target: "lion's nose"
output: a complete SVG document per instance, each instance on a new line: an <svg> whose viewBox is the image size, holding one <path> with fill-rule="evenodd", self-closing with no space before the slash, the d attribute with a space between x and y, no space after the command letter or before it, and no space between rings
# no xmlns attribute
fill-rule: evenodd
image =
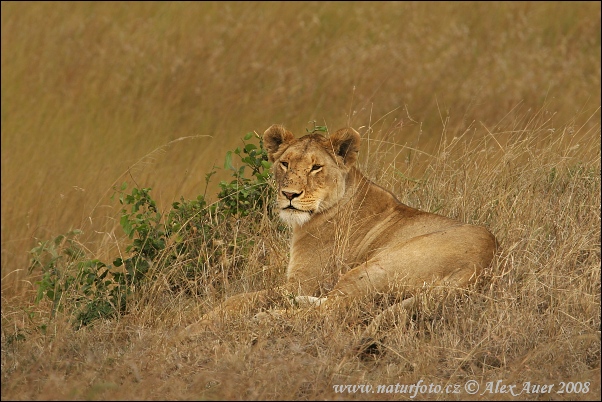
<svg viewBox="0 0 602 402"><path fill-rule="evenodd" d="M297 193L282 191L282 193L288 200L292 200L295 198L299 197L302 193Z"/></svg>

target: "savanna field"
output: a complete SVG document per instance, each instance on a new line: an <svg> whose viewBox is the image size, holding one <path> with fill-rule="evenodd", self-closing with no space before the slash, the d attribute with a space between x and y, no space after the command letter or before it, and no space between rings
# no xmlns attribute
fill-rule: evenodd
<svg viewBox="0 0 602 402"><path fill-rule="evenodd" d="M600 400L601 326L600 192L601 14L600 2L358 2L124 3L1 2L1 400L179 399L540 400ZM381 310L387 299L357 301L343 322L335 314L312 318L301 310L286 317L258 322L251 311L240 319L225 321L189 340L177 334L230 295L282 285L288 259L290 231L270 208L274 187L259 137L273 123L283 124L298 136L314 130L354 127L362 135L359 168L407 205L489 228L499 242L498 254L469 290L438 301L425 292L409 323L384 326L375 350L360 354L354 349L367 322Z"/></svg>

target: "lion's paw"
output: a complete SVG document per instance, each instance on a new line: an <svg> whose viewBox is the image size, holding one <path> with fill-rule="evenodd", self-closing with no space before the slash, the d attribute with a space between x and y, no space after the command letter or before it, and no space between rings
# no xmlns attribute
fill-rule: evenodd
<svg viewBox="0 0 602 402"><path fill-rule="evenodd" d="M295 297L295 303L296 303L298 307L305 307L303 308L312 307L318 307L328 299L326 297L318 298L320 297L306 296L299 296Z"/></svg>
<svg viewBox="0 0 602 402"><path fill-rule="evenodd" d="M191 339L202 334L206 332L215 330L214 323L210 320L204 319L189 325L182 330L178 335L179 339Z"/></svg>

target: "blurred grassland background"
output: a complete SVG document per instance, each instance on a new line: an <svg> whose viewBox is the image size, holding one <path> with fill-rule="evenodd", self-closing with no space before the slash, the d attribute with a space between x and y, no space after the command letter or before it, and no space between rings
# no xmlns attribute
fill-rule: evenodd
<svg viewBox="0 0 602 402"><path fill-rule="evenodd" d="M452 136L472 128L470 135L482 135L500 123L544 109L557 124L587 125L578 134L592 135L588 128L600 122L600 4L595 2L398 3L294 2L243 3L130 2L116 3L60 2L2 2L2 292L20 288L21 274L8 275L27 266L27 251L37 238L46 238L84 225L88 236L115 226L109 204L112 184L134 179L139 186L152 187L160 204L166 206L179 197L192 198L204 191L204 175L214 164L221 165L225 151L240 144L240 138L249 131L263 132L271 123L283 123L299 135L312 119L335 130L349 124L359 129L378 122L377 130L401 123L405 127L394 141L429 152L440 140L444 121ZM210 137L177 142L128 171L141 157L177 138L199 135Z"/></svg>
<svg viewBox="0 0 602 402"><path fill-rule="evenodd" d="M577 301L599 275L600 239L591 238L600 222L600 166L601 2L181 2L1 2L1 260L3 327L7 305L30 304L35 289L27 270L30 250L38 239L49 239L72 228L83 228L82 241L92 255L108 261L124 234L119 227L119 205L110 199L112 187L126 181L132 186L151 187L161 210L183 197L189 200L205 192L205 175L214 165L223 166L224 154L238 145L247 132L261 133L274 122L284 124L296 134L304 134L310 120L334 130L350 124L363 135L361 166L405 201L427 210L436 210L439 201L427 185L406 197L405 190L422 171L445 158L439 151L460 138L469 145L487 143L492 156L467 159L465 184L479 177L504 179L476 185L492 192L479 194L458 185L463 198L452 192L437 194L450 202L439 212L463 219L493 197L518 196L545 187L557 170L583 165L582 175L590 180L572 194L560 186L550 199L575 201L578 194L584 203L576 206L564 217L573 231L583 224L583 244L562 243L564 251L584 254L592 279L570 295ZM535 204L521 211L512 210L518 200L495 218L493 232L501 239L507 239L505 261L514 258L510 251L534 232L552 227ZM6 394L3 374L3 397L45 397L105 398L104 390L70 391L83 388L77 382L68 387L30 388L32 379L12 380ZM564 275L563 254L541 246L541 254L519 257L558 267ZM143 381L139 388L109 390L109 397L157 397ZM457 183L464 170L461 164L440 170L441 182ZM597 323L587 321L586 329L599 328L599 294L588 299L584 317L597 307ZM512 188L512 177L496 174L496 168L516 173L522 161L527 167ZM566 348L555 337L557 324L548 325L550 349ZM159 395L196 399L175 386ZM531 315L507 331L531 331ZM153 339L157 361L166 361L161 339ZM279 373L271 372L262 377L263 384L280 384ZM84 347L91 341L66 332L65 339ZM245 397L292 397L295 393L257 393ZM522 132L528 137L521 158L505 157L520 150ZM336 346L324 365L333 368L339 357ZM516 274L504 290L515 290L523 275ZM512 292L503 309L518 308L509 300L530 290ZM206 191L212 197L216 181L230 175L221 171ZM492 309L485 313L494 322L505 313ZM239 399L233 388L216 397ZM391 147L376 164L379 146ZM551 320L569 319L557 308ZM535 367L542 353L524 359ZM43 349L58 360L68 355ZM214 371L229 373L226 362ZM553 271L554 283L563 279ZM408 348L422 356L421 348ZM317 391L309 397L325 397ZM480 318L479 309L469 313ZM590 264L597 259L597 272Z"/></svg>

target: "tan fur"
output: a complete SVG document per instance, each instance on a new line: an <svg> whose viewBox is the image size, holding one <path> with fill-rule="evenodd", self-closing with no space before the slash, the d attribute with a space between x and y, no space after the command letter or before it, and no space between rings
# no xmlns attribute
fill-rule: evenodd
<svg viewBox="0 0 602 402"><path fill-rule="evenodd" d="M286 284L282 288L236 295L205 316L201 322L207 324L222 315L248 309L259 310L291 296L315 296L304 300L317 300L316 308L323 311L335 305L345 305L347 301L378 292L390 292L392 288L411 291L426 284L458 288L466 287L492 261L496 246L495 238L485 228L462 223L442 216L421 211L402 204L389 192L369 181L355 166L361 136L351 128L341 129L328 138L318 134L311 134L297 139L281 125L272 125L264 134L264 141L270 159L273 163L273 172L278 187L276 205L282 219L292 225L293 230ZM188 329L193 332L196 325Z"/></svg>

